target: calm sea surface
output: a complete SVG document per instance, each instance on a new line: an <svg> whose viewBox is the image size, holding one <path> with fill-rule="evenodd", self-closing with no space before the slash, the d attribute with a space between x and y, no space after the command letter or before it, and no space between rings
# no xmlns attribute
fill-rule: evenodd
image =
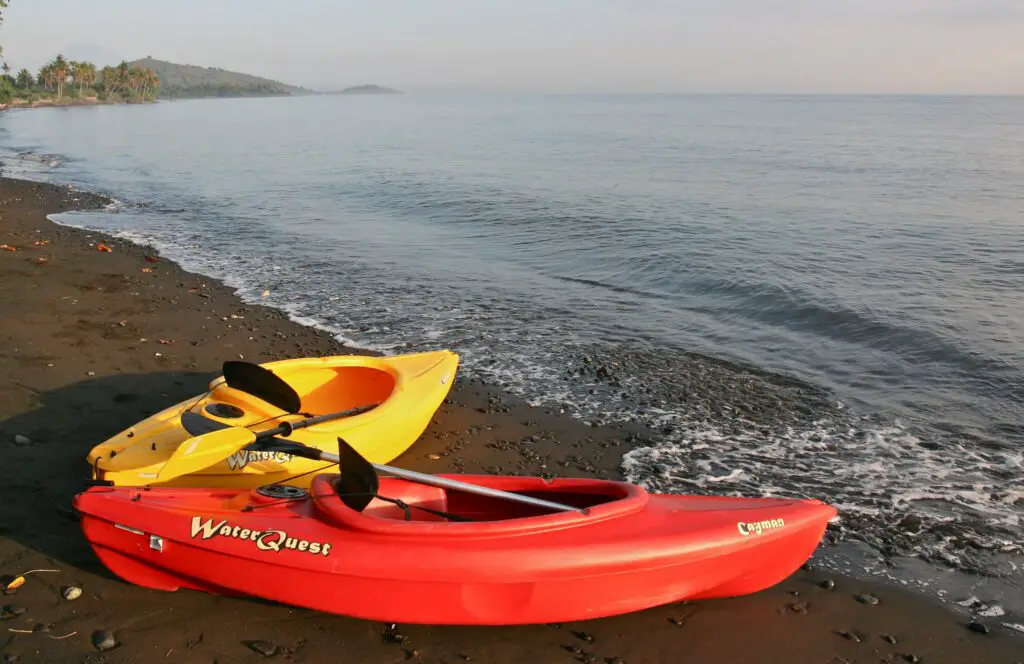
<svg viewBox="0 0 1024 664"><path fill-rule="evenodd" d="M555 404L588 421L638 420L655 428L656 445L627 455L626 472L651 488L699 492L804 494L832 501L843 510L834 533L864 550L847 564L940 587L968 577L951 591L973 590L1001 600L1021 592L1024 500L1024 98L617 96L407 96L220 100L10 112L0 116L0 154L5 174L66 182L115 196L122 204L106 213L62 216L60 220L147 240L186 267L225 279L253 300L269 288L269 302L362 346L392 352L447 347L464 354L464 372L505 386L535 402Z"/></svg>

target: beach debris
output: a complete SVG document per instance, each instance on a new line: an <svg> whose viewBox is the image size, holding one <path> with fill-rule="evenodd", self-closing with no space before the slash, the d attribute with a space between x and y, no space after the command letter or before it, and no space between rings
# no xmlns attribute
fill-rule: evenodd
<svg viewBox="0 0 1024 664"><path fill-rule="evenodd" d="M144 258L147 262L154 263L158 262L159 259L157 257L149 255L146 255Z"/></svg>
<svg viewBox="0 0 1024 664"><path fill-rule="evenodd" d="M47 263L48 259L45 257L37 257L33 262L37 264L38 265L43 265Z"/></svg>
<svg viewBox="0 0 1024 664"><path fill-rule="evenodd" d="M18 588L24 584L26 580L24 576L17 576L17 577L6 575L8 576L0 577L0 584L2 584L5 594L12 594L16 592Z"/></svg>
<svg viewBox="0 0 1024 664"><path fill-rule="evenodd" d="M978 622L973 620L968 624L968 628L972 631L977 633L986 635L990 633L990 628L986 623Z"/></svg>
<svg viewBox="0 0 1024 664"><path fill-rule="evenodd" d="M382 637L385 642L390 643L403 644L406 640L406 636L397 633L397 624L392 623L384 628L382 632Z"/></svg>
<svg viewBox="0 0 1024 664"><path fill-rule="evenodd" d="M266 298L270 296L271 293L270 290L264 290L262 294L261 295L262 298Z"/></svg>
<svg viewBox="0 0 1024 664"><path fill-rule="evenodd" d="M259 640L245 641L244 644L250 649L266 657L271 657L277 654L279 649L277 645L267 641Z"/></svg>
<svg viewBox="0 0 1024 664"><path fill-rule="evenodd" d="M86 375L91 377L97 375L94 373L96 372L91 370L87 372L86 371Z"/></svg>
<svg viewBox="0 0 1024 664"><path fill-rule="evenodd" d="M14 436L13 440L16 445L28 445L32 443L31 439L26 436L19 434Z"/></svg>
<svg viewBox="0 0 1024 664"><path fill-rule="evenodd" d="M428 459L433 460L438 460L442 457L440 455L435 453L430 453L432 454L428 454Z"/></svg>
<svg viewBox="0 0 1024 664"><path fill-rule="evenodd" d="M174 343L174 340L160 339L159 338L158 343L162 345L170 345Z"/></svg>
<svg viewBox="0 0 1024 664"><path fill-rule="evenodd" d="M95 630L91 636L91 643L98 651L108 651L116 648L119 644L112 632L105 630Z"/></svg>
<svg viewBox="0 0 1024 664"><path fill-rule="evenodd" d="M29 574L44 572L59 573L61 570L45 569L33 569L14 576L10 575L5 575L0 578L0 586L2 586L5 594L13 594L26 582L26 578Z"/></svg>
<svg viewBox="0 0 1024 664"><path fill-rule="evenodd" d="M108 246L102 243L98 243L96 246L97 251L104 252L112 252L112 249Z"/></svg>
<svg viewBox="0 0 1024 664"><path fill-rule="evenodd" d="M863 604L870 605L876 605L879 603L879 599L873 595L867 594L858 594L855 598L858 602Z"/></svg>
<svg viewBox="0 0 1024 664"><path fill-rule="evenodd" d="M414 649L406 649L404 651L405 659L408 660L413 659L417 659L421 658L421 654L418 650Z"/></svg>
<svg viewBox="0 0 1024 664"><path fill-rule="evenodd" d="M33 243L34 246L45 246L50 244L50 240L35 240Z"/></svg>
<svg viewBox="0 0 1024 664"><path fill-rule="evenodd" d="M839 631L838 634L843 637L856 643L862 642L860 636L855 633L847 631Z"/></svg>
<svg viewBox="0 0 1024 664"><path fill-rule="evenodd" d="M0 620L9 620L21 616L28 610L22 607L16 607L9 604L4 606L0 610Z"/></svg>
<svg viewBox="0 0 1024 664"><path fill-rule="evenodd" d="M917 655L909 653L899 655L906 661L912 664L918 664L922 661Z"/></svg>
<svg viewBox="0 0 1024 664"><path fill-rule="evenodd" d="M153 272L153 268L143 267L145 268L141 268L141 271L144 273L151 273Z"/></svg>
<svg viewBox="0 0 1024 664"><path fill-rule="evenodd" d="M615 656L613 657L609 657L605 659L606 664L625 664L625 659L619 656Z"/></svg>
<svg viewBox="0 0 1024 664"><path fill-rule="evenodd" d="M587 632L579 631L571 631L572 635L580 639L589 643L594 643L594 637Z"/></svg>
<svg viewBox="0 0 1024 664"><path fill-rule="evenodd" d="M881 639L886 642L894 645L897 643L897 639L894 636L890 635L881 635Z"/></svg>
<svg viewBox="0 0 1024 664"><path fill-rule="evenodd" d="M82 590L80 587L73 585L63 587L61 592L64 599L70 601L77 599L82 595Z"/></svg>
<svg viewBox="0 0 1024 664"><path fill-rule="evenodd" d="M819 584L822 589L831 590L835 588L835 584L834 580L830 579L826 579Z"/></svg>
<svg viewBox="0 0 1024 664"><path fill-rule="evenodd" d="M808 612L809 603L805 601L795 602L787 604L788 609L794 612L805 616Z"/></svg>
<svg viewBox="0 0 1024 664"><path fill-rule="evenodd" d="M0 250L4 250L13 252L17 251L16 247L10 245L4 244L0 244Z"/></svg>

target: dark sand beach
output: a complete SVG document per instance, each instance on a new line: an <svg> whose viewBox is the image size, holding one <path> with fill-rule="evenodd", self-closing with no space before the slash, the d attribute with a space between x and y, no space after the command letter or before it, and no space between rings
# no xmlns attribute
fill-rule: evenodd
<svg viewBox="0 0 1024 664"><path fill-rule="evenodd" d="M150 250L117 239L52 224L46 214L104 205L104 199L54 186L0 179L0 242L16 249L0 251L0 449L4 463L0 494L0 576L39 569L60 571L33 573L16 593L1 598L0 653L4 662L251 662L264 661L389 663L394 662L729 662L856 663L881 662L1024 662L1024 640L993 623L988 635L968 628L969 617L898 588L853 580L809 568L759 595L724 601L683 603L586 623L502 628L394 626L328 615L247 598L223 598L187 591L170 594L137 588L115 578L92 555L68 506L89 473L84 456L93 445L170 404L203 391L227 358L255 361L352 352L326 334L294 323L272 308L243 304L227 287L163 261L147 262ZM571 418L530 406L493 388L461 378L419 442L393 465L429 472L452 470L617 476L621 454L644 439L644 431L587 426ZM118 647L101 653L90 642L97 629L112 632ZM61 598L62 587L80 585L84 593L72 602ZM270 658L246 645L255 640L275 644ZM878 603L858 601L858 595L872 595ZM113 250L97 251L97 241Z"/></svg>

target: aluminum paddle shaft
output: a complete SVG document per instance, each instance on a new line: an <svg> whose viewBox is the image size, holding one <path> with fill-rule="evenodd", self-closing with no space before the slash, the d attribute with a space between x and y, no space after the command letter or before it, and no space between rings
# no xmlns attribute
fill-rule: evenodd
<svg viewBox="0 0 1024 664"><path fill-rule="evenodd" d="M506 500L523 503L558 511L579 511L586 514L587 510L585 509L514 493L426 474L379 464L371 464L377 471L390 474L400 478L423 484ZM318 455L320 459L334 463L340 463L340 456L321 451Z"/></svg>

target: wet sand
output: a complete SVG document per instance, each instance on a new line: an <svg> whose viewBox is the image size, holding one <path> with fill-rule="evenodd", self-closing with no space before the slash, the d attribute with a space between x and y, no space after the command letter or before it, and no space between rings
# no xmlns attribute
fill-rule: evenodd
<svg viewBox="0 0 1024 664"><path fill-rule="evenodd" d="M260 639L278 648L269 659L300 662L644 662L1007 662L1024 662L1024 640L993 624L988 635L967 628L969 618L905 590L806 569L774 588L744 599L677 604L619 617L572 624L500 628L397 626L345 618L244 598L222 598L189 591L169 594L133 587L112 576L91 554L68 507L89 473L83 457L93 445L170 404L203 391L224 360L241 357L252 361L353 352L323 333L297 325L272 308L243 304L227 287L163 261L147 262L154 251L98 234L58 226L46 220L45 214L104 205L103 199L47 185L0 179L0 243L18 248L0 253L0 451L4 460L0 490L0 576L41 568L61 571L32 573L17 593L1 598L0 662L254 662L268 659L245 644ZM646 439L641 429L590 427L555 412L534 408L498 390L461 377L421 440L393 465L429 472L453 470L618 477L621 454ZM112 631L119 646L101 653L90 642L96 630ZM84 588L81 598L61 600L61 589L70 583ZM877 605L856 600L863 593L879 598ZM99 241L113 250L97 251Z"/></svg>

